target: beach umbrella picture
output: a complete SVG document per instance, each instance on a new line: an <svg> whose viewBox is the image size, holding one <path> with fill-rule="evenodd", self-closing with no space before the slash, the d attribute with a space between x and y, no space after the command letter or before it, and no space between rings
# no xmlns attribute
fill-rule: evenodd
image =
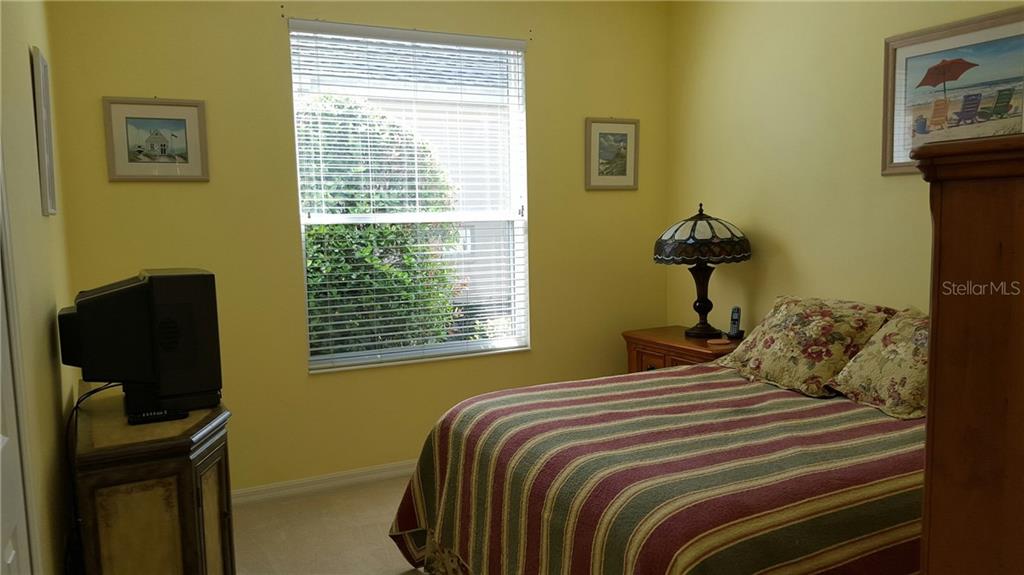
<svg viewBox="0 0 1024 575"><path fill-rule="evenodd" d="M948 100L946 89L946 82L957 80L968 70L979 65L960 58L950 60L943 59L943 60L929 68L920 82L916 87L930 86L934 87L941 83L943 86L944 99Z"/></svg>

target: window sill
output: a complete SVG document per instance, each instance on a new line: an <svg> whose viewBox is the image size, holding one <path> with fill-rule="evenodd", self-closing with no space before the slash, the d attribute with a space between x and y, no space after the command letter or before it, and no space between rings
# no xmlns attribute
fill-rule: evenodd
<svg viewBox="0 0 1024 575"><path fill-rule="evenodd" d="M382 368L412 364L424 363L483 356L530 351L532 347L528 344L524 346L501 349L493 349L474 352L397 360L373 363L365 363L346 365L337 365L309 366L308 371L309 375L376 368Z"/></svg>

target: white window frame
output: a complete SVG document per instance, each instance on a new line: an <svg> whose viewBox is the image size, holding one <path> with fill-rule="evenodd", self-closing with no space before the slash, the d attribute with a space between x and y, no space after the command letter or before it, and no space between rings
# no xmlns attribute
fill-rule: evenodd
<svg viewBox="0 0 1024 575"><path fill-rule="evenodd" d="M487 340L470 345L465 342L450 342L406 349L394 348L377 353L365 352L346 357L335 355L313 356L310 348L309 327L308 290L306 283L305 245L303 248L303 272L307 330L307 352L310 373L317 373L390 366L458 358L526 351L531 350L529 258L527 204L527 180L524 157L524 172L514 177L522 180L520 206L512 210L520 217L511 219L490 214L449 212L442 218L425 212L412 219L408 214L354 214L336 215L303 213L300 206L301 225L352 223L423 223L435 221L454 222L520 221L522 225L523 284L525 291L522 302L525 332L522 345L502 346L499 340ZM422 31L289 18L289 32L299 32L450 46L520 51L523 55L525 72L526 41L513 39ZM525 111L525 78L522 78L523 106ZM526 139L524 118L523 134L524 156ZM512 241L517 242L513 233Z"/></svg>

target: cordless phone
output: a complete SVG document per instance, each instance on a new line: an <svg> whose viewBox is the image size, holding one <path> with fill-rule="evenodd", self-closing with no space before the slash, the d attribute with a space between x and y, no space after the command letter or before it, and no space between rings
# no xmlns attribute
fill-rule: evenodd
<svg viewBox="0 0 1024 575"><path fill-rule="evenodd" d="M744 332L738 327L740 326L741 310L739 306L734 306L731 311L730 331L725 334L730 339L742 339Z"/></svg>

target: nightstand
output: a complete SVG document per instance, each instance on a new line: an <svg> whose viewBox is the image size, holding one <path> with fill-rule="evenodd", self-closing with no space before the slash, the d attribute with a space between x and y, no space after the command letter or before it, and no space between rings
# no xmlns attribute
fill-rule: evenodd
<svg viewBox="0 0 1024 575"><path fill-rule="evenodd" d="M684 326L667 326L639 330L625 331L622 335L626 342L628 358L628 369L630 373L674 366L691 365L711 361L728 354L739 345L739 341L724 345L709 345L706 340L686 337Z"/></svg>

